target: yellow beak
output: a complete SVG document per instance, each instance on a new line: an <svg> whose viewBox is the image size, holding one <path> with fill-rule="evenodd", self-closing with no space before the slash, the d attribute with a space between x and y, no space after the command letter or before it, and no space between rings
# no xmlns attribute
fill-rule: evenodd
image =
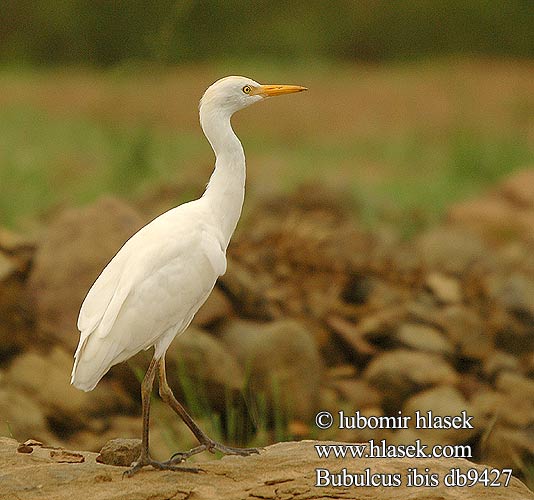
<svg viewBox="0 0 534 500"><path fill-rule="evenodd" d="M298 92L309 90L306 87L293 85L262 85L254 89L253 93L265 97L269 97Z"/></svg>

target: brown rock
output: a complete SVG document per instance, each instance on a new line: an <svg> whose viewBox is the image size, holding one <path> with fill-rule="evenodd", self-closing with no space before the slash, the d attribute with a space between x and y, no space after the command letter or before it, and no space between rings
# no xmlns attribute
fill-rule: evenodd
<svg viewBox="0 0 534 500"><path fill-rule="evenodd" d="M517 373L507 371L503 371L498 376L495 384L497 389L501 392L512 395L518 399L525 399L533 403L534 403L534 380L525 377Z"/></svg>
<svg viewBox="0 0 534 500"><path fill-rule="evenodd" d="M427 267L431 269L438 269L443 272L460 277L476 263L485 258L487 251L482 241L471 232L447 227L442 227L431 230L421 235L415 243L416 251L418 251Z"/></svg>
<svg viewBox="0 0 534 500"><path fill-rule="evenodd" d="M39 405L32 399L18 389L11 387L0 388L0 428L3 433L8 433L17 439L21 442L25 441L28 437L34 437L50 443L56 443L57 441L49 431L45 414Z"/></svg>
<svg viewBox="0 0 534 500"><path fill-rule="evenodd" d="M88 426L64 440L66 446L80 450L99 451L107 441L119 438L129 438L133 439L140 438L142 434L142 420L141 415L129 416L131 415L121 415L112 415L99 419L95 418L90 421ZM151 411L151 432L157 422L157 418L152 414L157 412Z"/></svg>
<svg viewBox="0 0 534 500"><path fill-rule="evenodd" d="M332 315L327 320L330 327L357 353L365 355L373 355L377 350L372 341L375 341L392 336L396 325L406 317L406 308L403 306L395 306L364 317L356 324L341 317Z"/></svg>
<svg viewBox="0 0 534 500"><path fill-rule="evenodd" d="M197 312L193 321L193 325L204 327L210 326L218 321L229 318L232 314L232 304L225 294L217 287L215 287L206 301Z"/></svg>
<svg viewBox="0 0 534 500"><path fill-rule="evenodd" d="M109 441L104 445L95 460L99 463L117 466L129 466L138 459L141 453L141 439L131 439L117 438Z"/></svg>
<svg viewBox="0 0 534 500"><path fill-rule="evenodd" d="M328 379L351 379L357 377L357 370L355 366L350 364L342 364L328 368L326 375Z"/></svg>
<svg viewBox="0 0 534 500"><path fill-rule="evenodd" d="M221 411L225 410L226 398L230 392L243 390L245 381L244 372L231 350L220 340L200 329L193 326L174 340L169 349L166 356L167 364L167 373L169 384L178 391L188 381L200 392L204 392L213 407Z"/></svg>
<svg viewBox="0 0 534 500"><path fill-rule="evenodd" d="M451 305L443 309L440 313L438 320L441 326L449 338L463 356L470 358L481 360L491 355L494 349L493 335L486 329L482 320L475 310L459 305Z"/></svg>
<svg viewBox="0 0 534 500"><path fill-rule="evenodd" d="M47 354L30 351L16 358L10 366L5 377L4 384L16 388L38 403L48 417L56 426L63 427L70 432L74 429L83 427L89 416L93 414L104 414L123 409L131 409L132 404L127 396L117 387L111 387L102 381L94 391L87 393L79 390L70 385L70 374L72 367L72 356L68 354L61 348L56 346ZM36 376L36 374L46 374L46 376Z"/></svg>
<svg viewBox="0 0 534 500"><path fill-rule="evenodd" d="M522 274L514 273L514 274L498 282L493 289L493 294L496 300L507 310L515 315L521 320L532 326L534 325L534 280Z"/></svg>
<svg viewBox="0 0 534 500"><path fill-rule="evenodd" d="M9 277L16 270L16 266L14 262L0 251L0 283Z"/></svg>
<svg viewBox="0 0 534 500"><path fill-rule="evenodd" d="M503 426L526 428L534 423L534 403L528 399L515 397L501 392L497 392L490 390L483 390L474 395L471 401L474 412L478 415L477 419L481 420L484 419L488 424L492 424L496 423Z"/></svg>
<svg viewBox="0 0 534 500"><path fill-rule="evenodd" d="M14 232L4 227L0 227L0 251L3 251L11 255L17 255L26 252L32 252L36 246L36 241L32 238L26 235L22 235Z"/></svg>
<svg viewBox="0 0 534 500"><path fill-rule="evenodd" d="M72 452L65 450L51 450L49 453L50 457L54 462L61 463L82 463L86 460L83 454Z"/></svg>
<svg viewBox="0 0 534 500"><path fill-rule="evenodd" d="M424 417L430 410L434 416L459 416L464 410L468 416L473 416L469 423L473 426L473 429L468 428L454 429L418 429L418 435L423 436L425 443L454 444L460 444L465 442L482 431L477 421L474 410L459 391L455 388L451 386L438 386L416 394L406 401L403 410L403 415L412 415L412 425L409 427L415 427L416 423L415 415L417 411Z"/></svg>
<svg viewBox="0 0 534 500"><path fill-rule="evenodd" d="M243 369L250 373L250 390L257 395L266 394L271 404L281 407L294 419L306 420L312 417L318 406L322 372L322 363L314 337L298 321L286 320L264 324L241 320L233 320L226 325L221 333L221 337L229 350L235 354Z"/></svg>
<svg viewBox="0 0 534 500"><path fill-rule="evenodd" d="M500 187L500 191L505 198L518 207L534 209L534 170L531 168L517 173L508 178Z"/></svg>
<svg viewBox="0 0 534 500"><path fill-rule="evenodd" d="M28 286L35 303L38 325L50 343L53 339L72 351L75 348L79 339L76 328L77 317L82 302L90 287L104 267L129 237L142 226L142 219L134 210L124 203L114 198L103 198L89 207L65 210L51 223L36 253L33 267Z"/></svg>
<svg viewBox="0 0 534 500"><path fill-rule="evenodd" d="M368 382L360 379L339 379L337 380L332 380L330 384L337 392L341 400L345 401L351 404L354 410L372 407L377 407L381 404L382 396L374 387L370 386Z"/></svg>
<svg viewBox="0 0 534 500"><path fill-rule="evenodd" d="M451 343L443 334L433 327L421 324L413 323L403 323L399 328L397 335L398 340L407 347L418 350L428 352L432 352L440 354L450 354L454 351Z"/></svg>
<svg viewBox="0 0 534 500"><path fill-rule="evenodd" d="M17 453L32 453L34 448L23 444L21 444L17 449Z"/></svg>
<svg viewBox="0 0 534 500"><path fill-rule="evenodd" d="M463 226L475 231L483 237L495 240L504 240L513 239L525 235L528 229L521 218L522 212L508 201L497 196L493 195L477 199L473 199L457 204L450 208L448 215L448 220L453 224Z"/></svg>
<svg viewBox="0 0 534 500"><path fill-rule="evenodd" d="M526 464L531 458L534 453L534 440L530 432L523 429L512 428L496 425L491 431L483 443L482 454L484 461L495 467L501 468L517 468L518 464Z"/></svg>
<svg viewBox="0 0 534 500"><path fill-rule="evenodd" d="M2 492L5 497L26 500L36 498L36 491L40 497L58 500L71 500L74 496L95 500L145 500L157 498L212 500L242 500L246 498L305 500L312 498L346 499L357 498L388 500L434 500L447 499L478 500L482 499L503 500L532 500L534 496L518 479L512 477L509 486L488 488L480 484L467 488L448 488L443 483L444 477L452 468L485 470L486 466L478 465L462 459L418 459L417 467L428 468L440 477L440 486L434 487L406 488L406 477L409 468L414 468L414 459L358 459L358 463L330 457L327 461L318 457L314 446L334 443L308 441L279 443L265 448L260 454L247 457L228 456L220 460L204 460L198 464L204 472L194 474L147 470L129 479L123 479L122 474L126 468L96 463L96 453L83 452L85 463L59 464L53 462L44 448L39 448L29 455L16 453L17 441L1 438L0 443L0 469L2 473ZM399 474L402 486L377 488L373 486L345 487L326 486L317 488L317 469L325 469L338 474L343 467L351 474L362 474L368 467L371 474Z"/></svg>
<svg viewBox="0 0 534 500"><path fill-rule="evenodd" d="M13 356L29 345L33 345L35 338L33 331L33 313L28 304L27 295L24 282L29 264L29 259L21 259L17 256L2 252L2 231L0 227L0 362Z"/></svg>
<svg viewBox="0 0 534 500"><path fill-rule="evenodd" d="M491 356L486 359L483 366L483 370L487 377L492 378L498 374L502 371L510 371L514 372L519 370L519 362L518 358L510 354L500 351L495 351Z"/></svg>
<svg viewBox="0 0 534 500"><path fill-rule="evenodd" d="M447 304L454 303L458 303L462 301L462 293L460 285L457 279L450 277L438 272L431 272L426 279L426 285L431 292L432 292L439 302Z"/></svg>
<svg viewBox="0 0 534 500"><path fill-rule="evenodd" d="M379 354L370 362L364 373L364 378L372 385L382 391L393 407L398 407L407 395L415 390L435 385L452 385L459 379L453 368L442 358L435 354L411 351L400 349Z"/></svg>

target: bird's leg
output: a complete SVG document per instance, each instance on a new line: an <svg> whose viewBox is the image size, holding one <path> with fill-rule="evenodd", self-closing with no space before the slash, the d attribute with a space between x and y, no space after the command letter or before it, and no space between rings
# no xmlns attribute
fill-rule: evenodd
<svg viewBox="0 0 534 500"><path fill-rule="evenodd" d="M158 361L153 357L142 383L141 389L143 426L142 437L142 443L141 454L137 461L133 464L131 468L124 472L123 476L131 477L143 467L150 465L157 469L172 470L190 472L197 472L200 470L196 468L175 467L171 464L157 462L150 457L149 452L149 425L150 403L150 398L153 386Z"/></svg>
<svg viewBox="0 0 534 500"><path fill-rule="evenodd" d="M214 453L218 451L226 455L237 455L246 456L259 453L258 448L239 448L229 447L215 441L208 437L200 428L182 405L176 399L166 379L165 359L164 356L158 361L159 387L159 393L163 401L169 405L181 418L199 441L200 445L186 452L175 453L167 463L168 464L179 463L184 461L192 456L204 451L208 451Z"/></svg>

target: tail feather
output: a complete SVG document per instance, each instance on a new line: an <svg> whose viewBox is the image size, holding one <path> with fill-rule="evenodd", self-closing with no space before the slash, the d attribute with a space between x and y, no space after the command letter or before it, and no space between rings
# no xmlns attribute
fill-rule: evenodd
<svg viewBox="0 0 534 500"><path fill-rule="evenodd" d="M118 363L125 359L119 354L120 347L106 339L99 338L95 335L82 335L74 357L75 358L71 376L71 384L77 388L87 392L93 390L101 379L113 365Z"/></svg>

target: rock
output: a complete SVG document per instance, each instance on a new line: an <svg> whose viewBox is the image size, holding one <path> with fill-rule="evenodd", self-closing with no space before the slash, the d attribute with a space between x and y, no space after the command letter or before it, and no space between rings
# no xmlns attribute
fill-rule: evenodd
<svg viewBox="0 0 534 500"><path fill-rule="evenodd" d="M0 273L4 273L4 279L0 278L0 362L6 361L14 356L19 352L35 343L35 335L33 326L34 320L33 312L28 303L28 299L24 281L24 274L19 273L12 265L11 261L3 268L3 272L0 268ZM3 255L0 251L0 261Z"/></svg>
<svg viewBox="0 0 534 500"><path fill-rule="evenodd" d="M454 369L443 358L434 354L399 349L380 354L371 360L364 373L364 379L383 393L391 408L398 408L406 396L416 390L435 385L454 385L459 378Z"/></svg>
<svg viewBox="0 0 534 500"><path fill-rule="evenodd" d="M72 452L65 450L50 450L49 455L53 462L60 463L82 463L86 460L83 454Z"/></svg>
<svg viewBox="0 0 534 500"><path fill-rule="evenodd" d="M0 363L5 362L22 350L36 341L33 332L33 313L28 304L28 299L24 281L26 280L30 267L33 248L30 244L4 228L0 227Z"/></svg>
<svg viewBox="0 0 534 500"><path fill-rule="evenodd" d="M363 409L371 407L378 407L380 404L383 396L373 387L369 385L366 381L359 379L340 379L336 380L331 380L330 385L338 392L340 399L349 403L353 406L354 410L359 409Z"/></svg>
<svg viewBox="0 0 534 500"><path fill-rule="evenodd" d="M332 315L328 319L328 324L343 340L347 344L353 349L355 353L365 355L372 355L376 353L377 349L374 344L378 344L383 343L383 340L393 336L395 326L405 318L407 312L405 306L396 306L389 309L379 311L375 314L364 316L357 325L341 317Z"/></svg>
<svg viewBox="0 0 534 500"><path fill-rule="evenodd" d="M491 379L503 371L510 371L514 372L519 370L519 360L514 356L508 353L500 351L495 351L492 355L485 360L483 367L483 371L486 376Z"/></svg>
<svg viewBox="0 0 534 500"><path fill-rule="evenodd" d="M74 350L79 340L76 329L77 316L82 302L90 287L104 267L129 237L133 235L142 225L143 221L133 209L119 200L107 197L88 207L64 210L56 219L51 222L35 255L33 267L28 285L28 289L35 304L38 326L49 343L53 340L60 343L69 350Z"/></svg>
<svg viewBox="0 0 534 500"><path fill-rule="evenodd" d="M36 246L36 241L31 237L26 235L22 235L14 232L9 229L0 226L0 251L3 251L11 255L19 255L26 252L32 253Z"/></svg>
<svg viewBox="0 0 534 500"><path fill-rule="evenodd" d="M177 390L184 387L187 382L193 386L199 395L203 394L208 397L212 407L220 411L224 411L229 393L243 391L245 381L244 372L231 350L220 340L200 329L195 327L189 327L187 331L177 337L171 345L166 355L168 380L170 385Z"/></svg>
<svg viewBox="0 0 534 500"><path fill-rule="evenodd" d="M36 438L42 441L55 444L57 441L49 431L45 414L39 405L32 399L18 389L4 386L0 391L0 431L4 434L9 434L16 438L20 443L30 438Z"/></svg>
<svg viewBox="0 0 534 500"><path fill-rule="evenodd" d="M257 396L266 395L270 404L293 419L307 420L312 417L318 406L322 372L322 362L313 336L298 322L291 320L283 320L265 324L242 320L232 320L222 330L221 337L228 349L236 355L239 362L250 378L250 390Z"/></svg>
<svg viewBox="0 0 534 500"><path fill-rule="evenodd" d="M22 444L17 448L17 452L20 453L32 453L34 448L27 445Z"/></svg>
<svg viewBox="0 0 534 500"><path fill-rule="evenodd" d="M33 454L16 454L18 442L3 437L0 441L0 469L2 473L2 493L4 497L28 500L39 497L57 500L71 500L74 496L95 500L144 500L160 498L211 500L242 500L248 498L303 500L313 498L359 498L387 500L432 500L447 499L478 500L482 498L497 500L533 500L534 496L517 478L512 477L507 487L488 488L481 484L466 488L448 488L443 483L443 478L452 469L457 468L464 472L469 469L483 470L488 467L460 459L418 459L417 468L427 468L439 476L440 484L436 487L406 487L406 477L409 469L414 467L414 459L388 459L366 458L358 459L357 464L351 460L331 458L327 460L318 457L315 447L336 443L315 441L285 442L266 447L260 454L247 457L228 456L216 461L206 456L198 465L203 471L197 474L147 470L129 479L122 479L125 468L97 463L95 453L83 452L84 463L58 464L51 459L47 448L35 448ZM343 467L350 474L359 474L359 479L365 479L365 469L371 474L398 474L401 481L400 487L353 486L345 487L330 486L316 487L319 468L339 474Z"/></svg>
<svg viewBox="0 0 534 500"><path fill-rule="evenodd" d="M5 376L4 385L17 388L33 400L39 403L49 421L53 423L57 430L67 434L78 428L82 428L91 415L100 415L132 408L132 404L125 394L117 387L111 387L102 382L92 391L88 393L79 390L70 385L70 374L73 362L72 356L56 345L47 355L32 350L16 358L10 366ZM46 374L46 376L36 376L35 374Z"/></svg>
<svg viewBox="0 0 534 500"><path fill-rule="evenodd" d="M442 309L437 319L440 325L444 330L446 334L458 350L461 355L467 358L482 360L491 355L494 349L494 341L492 333L486 329L481 317L477 314L476 310L460 305L452 305Z"/></svg>
<svg viewBox="0 0 534 500"><path fill-rule="evenodd" d="M439 354L452 354L453 347L450 341L441 333L436 329L430 326L414 323L404 323L399 328L397 334L398 340L407 347L417 350L427 352L431 352Z"/></svg>
<svg viewBox="0 0 534 500"><path fill-rule="evenodd" d="M534 378L534 352L530 352L523 356L521 360L521 366L524 374L529 377ZM0 383L1 381L1 372L0 374Z"/></svg>
<svg viewBox="0 0 534 500"><path fill-rule="evenodd" d="M506 279L498 283L495 287L493 292L496 300L507 310L526 323L530 326L534 326L534 279L530 279L522 274L515 273Z"/></svg>
<svg viewBox="0 0 534 500"><path fill-rule="evenodd" d="M494 195L490 195L481 198L464 201L452 206L449 210L447 217L451 224L458 226L462 226L480 235L486 239L500 241L513 240L522 237L528 233L528 228L523 219L521 210L514 206L505 199Z"/></svg>
<svg viewBox="0 0 534 500"><path fill-rule="evenodd" d="M403 415L410 415L415 416L417 411L422 415L426 416L428 411L431 411L434 416L456 416L465 411L468 416L473 416L470 422L474 429L465 428L457 429L418 429L418 434L425 443L450 444L460 444L468 441L482 430L472 408L463 396L455 387L449 386L438 386L416 394L407 400L403 408ZM412 427L415 427L415 417L412 417Z"/></svg>
<svg viewBox="0 0 534 500"><path fill-rule="evenodd" d="M16 266L14 262L0 251L0 283L6 279L12 274L16 271Z"/></svg>
<svg viewBox="0 0 534 500"><path fill-rule="evenodd" d="M517 468L518 463L523 464L528 463L534 453L534 440L531 433L527 430L505 427L497 424L488 435L483 444L482 454L484 461L495 467L501 468Z"/></svg>
<svg viewBox="0 0 534 500"><path fill-rule="evenodd" d="M220 277L219 281L224 287L236 308L242 316L264 320L272 320L275 316L271 304L266 296L266 292L272 284L269 277L261 275L257 276L248 271L246 267L236 260L229 256L227 271L224 275Z"/></svg>
<svg viewBox="0 0 534 500"><path fill-rule="evenodd" d="M217 287L215 287L206 301L196 314L193 320L193 325L201 327L207 327L221 320L229 318L233 313L232 304L226 295Z"/></svg>
<svg viewBox="0 0 534 500"><path fill-rule="evenodd" d="M117 438L109 441L103 446L95 460L99 463L117 466L129 466L138 459L141 453L142 444L141 439L131 439Z"/></svg>
<svg viewBox="0 0 534 500"><path fill-rule="evenodd" d="M73 434L64 439L64 445L79 450L99 451L105 443L111 440L119 438L136 439L141 437L142 433L142 419L140 414L135 416L125 415L112 415L100 418L93 418L84 429ZM156 423L156 418L151 418L151 431Z"/></svg>
<svg viewBox="0 0 534 500"><path fill-rule="evenodd" d="M518 399L524 399L534 403L534 380L525 377L517 373L507 371L503 371L498 376L495 383L496 387L499 391L513 396Z"/></svg>
<svg viewBox="0 0 534 500"><path fill-rule="evenodd" d="M483 390L475 394L471 400L471 404L480 421L484 419L488 424L493 425L496 423L502 426L507 426L526 429L534 423L534 403L527 399L514 397L509 394L487 390Z"/></svg>
<svg viewBox="0 0 534 500"><path fill-rule="evenodd" d="M454 303L458 303L462 301L462 293L460 285L457 279L450 277L438 272L431 272L426 279L426 285L431 292L435 295L439 302L447 304Z"/></svg>
<svg viewBox="0 0 534 500"><path fill-rule="evenodd" d="M505 198L518 207L534 209L534 170L530 167L529 169L516 173L504 181L504 182L500 187L500 191Z"/></svg>
<svg viewBox="0 0 534 500"><path fill-rule="evenodd" d="M357 377L357 370L355 366L350 364L343 364L331 367L327 370L326 377L329 379L351 379Z"/></svg>
<svg viewBox="0 0 534 500"><path fill-rule="evenodd" d="M415 249L421 256L428 269L438 269L443 272L460 277L476 263L477 263L485 258L487 251L482 241L471 232L450 227L435 228L423 234L415 242Z"/></svg>

